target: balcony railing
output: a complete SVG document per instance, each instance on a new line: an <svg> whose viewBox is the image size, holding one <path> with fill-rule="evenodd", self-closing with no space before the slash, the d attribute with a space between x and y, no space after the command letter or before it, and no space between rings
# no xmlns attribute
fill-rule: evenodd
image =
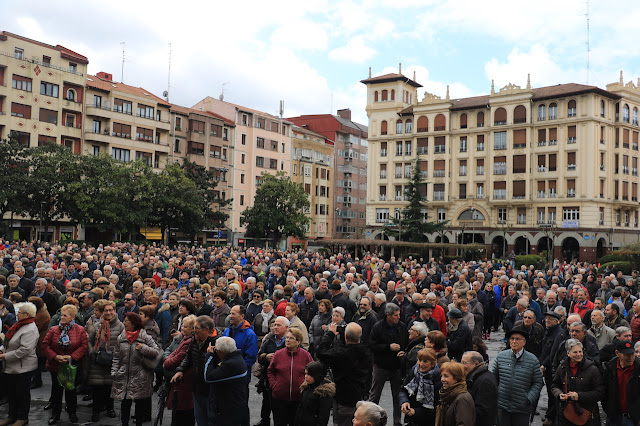
<svg viewBox="0 0 640 426"><path fill-rule="evenodd" d="M386 195L384 194L380 194L379 197L379 201L386 201Z"/></svg>
<svg viewBox="0 0 640 426"><path fill-rule="evenodd" d="M545 166L538 166L538 172L546 172L546 170L547 170Z"/></svg>
<svg viewBox="0 0 640 426"><path fill-rule="evenodd" d="M428 147L418 147L417 150L417 154L419 155L428 154Z"/></svg>
<svg viewBox="0 0 640 426"><path fill-rule="evenodd" d="M433 175L435 177L445 177L446 171L444 170L434 170Z"/></svg>
<svg viewBox="0 0 640 426"><path fill-rule="evenodd" d="M505 175L506 173L506 166L504 167L495 167L494 170L494 174L497 175Z"/></svg>
<svg viewBox="0 0 640 426"><path fill-rule="evenodd" d="M570 170L576 170L576 164L568 164L567 169Z"/></svg>
<svg viewBox="0 0 640 426"><path fill-rule="evenodd" d="M477 151L484 151L485 149L485 144L483 143L478 143L477 146Z"/></svg>
<svg viewBox="0 0 640 426"><path fill-rule="evenodd" d="M537 196L539 198L546 198L546 192L544 191L538 191Z"/></svg>
<svg viewBox="0 0 640 426"><path fill-rule="evenodd" d="M506 190L494 190L494 199L506 199Z"/></svg>
<svg viewBox="0 0 640 426"><path fill-rule="evenodd" d="M575 191L569 190L567 193L567 197L570 198L575 198L576 194Z"/></svg>
<svg viewBox="0 0 640 426"><path fill-rule="evenodd" d="M557 145L557 140L553 139L555 140L550 140L548 141L550 146Z"/></svg>
<svg viewBox="0 0 640 426"><path fill-rule="evenodd" d="M445 197L445 192L443 191L435 191L433 197L434 201L444 201Z"/></svg>
<svg viewBox="0 0 640 426"><path fill-rule="evenodd" d="M576 137L569 137L567 142L568 144L572 144L576 143L577 140Z"/></svg>
<svg viewBox="0 0 640 426"><path fill-rule="evenodd" d="M541 146L546 146L546 141L538 141L538 144L536 144L540 147Z"/></svg>
<svg viewBox="0 0 640 426"><path fill-rule="evenodd" d="M555 198L557 197L557 193L554 191L550 191L548 195L548 198Z"/></svg>
<svg viewBox="0 0 640 426"><path fill-rule="evenodd" d="M434 153L438 154L439 153L446 153L446 146L444 145L435 145L434 148Z"/></svg>

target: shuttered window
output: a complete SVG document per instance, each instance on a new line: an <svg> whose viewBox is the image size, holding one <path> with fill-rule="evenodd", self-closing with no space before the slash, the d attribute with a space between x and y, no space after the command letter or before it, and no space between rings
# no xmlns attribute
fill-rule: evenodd
<svg viewBox="0 0 640 426"><path fill-rule="evenodd" d="M387 135L388 131L388 126L387 121L383 120L381 123L381 135Z"/></svg>
<svg viewBox="0 0 640 426"><path fill-rule="evenodd" d="M435 117L434 126L434 131L439 131L446 130L446 119L444 115L443 114L439 114Z"/></svg>
<svg viewBox="0 0 640 426"><path fill-rule="evenodd" d="M428 118L425 116L421 116L418 118L417 125L417 132L427 132L428 130Z"/></svg>
<svg viewBox="0 0 640 426"><path fill-rule="evenodd" d="M27 119L31 119L31 106L17 103L12 103L11 106L11 115L14 116Z"/></svg>
<svg viewBox="0 0 640 426"><path fill-rule="evenodd" d="M557 155L555 154L549 154L549 171L555 171L557 167Z"/></svg>
<svg viewBox="0 0 640 426"><path fill-rule="evenodd" d="M537 190L540 192L544 192L546 188L546 182L544 181L538 181L537 184Z"/></svg>
<svg viewBox="0 0 640 426"><path fill-rule="evenodd" d="M466 113L462 113L460 117L460 128L462 129L467 128L467 115Z"/></svg>
<svg viewBox="0 0 640 426"><path fill-rule="evenodd" d="M546 165L546 155L538 155L538 167L545 167Z"/></svg>
<svg viewBox="0 0 640 426"><path fill-rule="evenodd" d="M549 141L557 141L557 128L550 128L549 131Z"/></svg>
<svg viewBox="0 0 640 426"><path fill-rule="evenodd" d="M499 125L506 124L507 118L507 114L505 109L503 108L497 108L494 114L494 125Z"/></svg>
<svg viewBox="0 0 640 426"><path fill-rule="evenodd" d="M506 189L506 181L495 181L494 184L494 189Z"/></svg>
<svg viewBox="0 0 640 426"><path fill-rule="evenodd" d="M527 138L526 137L526 129L522 129L518 130L514 130L513 133L513 138L514 148L522 148L526 147Z"/></svg>
<svg viewBox="0 0 640 426"><path fill-rule="evenodd" d="M526 190L526 183L523 179L518 181L514 181L513 184L513 198L519 198L517 199L525 198Z"/></svg>
<svg viewBox="0 0 640 426"><path fill-rule="evenodd" d="M434 163L434 170L445 170L445 160L435 160Z"/></svg>
<svg viewBox="0 0 640 426"><path fill-rule="evenodd" d="M568 137L571 138L576 138L576 126L569 126L568 129Z"/></svg>
<svg viewBox="0 0 640 426"><path fill-rule="evenodd" d="M515 108L514 113L514 122L515 124L522 123L526 123L526 108L522 105L520 105Z"/></svg>
<svg viewBox="0 0 640 426"><path fill-rule="evenodd" d="M513 157L513 173L526 173L526 155L516 155L514 156Z"/></svg>
<svg viewBox="0 0 640 426"><path fill-rule="evenodd" d="M569 152L571 153L567 153L567 166L576 165L576 153L574 152Z"/></svg>
<svg viewBox="0 0 640 426"><path fill-rule="evenodd" d="M477 126L480 127L484 127L485 119L485 117L484 112L480 111L477 115Z"/></svg>
<svg viewBox="0 0 640 426"><path fill-rule="evenodd" d="M537 142L545 142L546 140L546 129L539 129L538 132L538 137Z"/></svg>

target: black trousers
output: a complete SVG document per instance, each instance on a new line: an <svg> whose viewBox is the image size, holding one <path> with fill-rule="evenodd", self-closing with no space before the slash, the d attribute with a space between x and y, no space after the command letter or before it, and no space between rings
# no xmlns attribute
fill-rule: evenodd
<svg viewBox="0 0 640 426"><path fill-rule="evenodd" d="M93 397L93 412L98 413L104 410L113 410L114 404L114 400L110 397L111 389L111 385L92 385Z"/></svg>
<svg viewBox="0 0 640 426"><path fill-rule="evenodd" d="M52 412L59 415L62 410L62 403L63 393L66 394L65 400L67 407L67 411L70 413L75 413L77 406L77 390L70 391L64 388L59 384L57 379L58 375L56 372L51 372L52 381L51 398L52 408Z"/></svg>
<svg viewBox="0 0 640 426"><path fill-rule="evenodd" d="M295 417L299 401L284 401L273 398L271 398L271 403L273 414L274 426L295 426Z"/></svg>
<svg viewBox="0 0 640 426"><path fill-rule="evenodd" d="M195 418L193 409L189 410L172 410L172 415L171 426L195 426Z"/></svg>
<svg viewBox="0 0 640 426"><path fill-rule="evenodd" d="M271 404L271 389L265 389L262 393L263 398L261 408L261 417L260 424L264 426L270 426Z"/></svg>
<svg viewBox="0 0 640 426"><path fill-rule="evenodd" d="M135 399L137 400L126 399L122 400L121 407L121 419L123 425L127 424L131 416L131 408L134 401L136 405L135 423L138 424L151 420L151 413L152 407L151 402L151 398L144 398L142 399Z"/></svg>
<svg viewBox="0 0 640 426"><path fill-rule="evenodd" d="M33 371L19 374L5 374L8 400L9 400L9 408L8 417L13 420L28 420L28 416L31 402L31 397L30 388Z"/></svg>

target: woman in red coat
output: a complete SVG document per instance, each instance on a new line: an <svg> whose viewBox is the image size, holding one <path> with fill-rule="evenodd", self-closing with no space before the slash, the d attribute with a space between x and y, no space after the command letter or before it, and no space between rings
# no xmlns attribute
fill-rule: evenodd
<svg viewBox="0 0 640 426"><path fill-rule="evenodd" d="M191 426L195 424L192 389L192 368L184 372L181 380L177 383L171 383L169 393L166 402L166 406L173 411L171 425L176 426L180 425ZM194 315L188 315L182 319L181 330L182 338L175 349L168 355L163 364L165 372L170 373L174 373L186 356L190 344L193 337L194 329L197 317ZM174 406L174 397L178 401Z"/></svg>
<svg viewBox="0 0 640 426"><path fill-rule="evenodd" d="M51 372L52 380L52 389L51 393L52 413L48 423L50 425L57 423L60 419L63 391L66 392L66 402L70 422L75 424L78 420L76 410L77 403L76 390L66 390L61 387L57 379L59 365L66 363L79 365L88 350L88 337L84 327L76 324L74 320L77 314L77 308L73 305L64 305L60 311L60 324L50 328L42 344L42 349L46 360L46 368ZM78 379L81 374L76 375Z"/></svg>
<svg viewBox="0 0 640 426"><path fill-rule="evenodd" d="M274 421L274 426L294 425L297 408L302 395L300 387L305 379L305 367L313 360L310 353L300 347L303 337L302 332L298 329L289 329L285 337L285 347L275 352L268 369L268 377L272 390L272 398L271 402Z"/></svg>

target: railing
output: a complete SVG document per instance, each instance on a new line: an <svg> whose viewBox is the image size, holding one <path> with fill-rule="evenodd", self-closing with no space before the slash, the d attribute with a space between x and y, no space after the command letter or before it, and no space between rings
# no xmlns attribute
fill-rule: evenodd
<svg viewBox="0 0 640 426"><path fill-rule="evenodd" d="M0 55L5 56L32 63L46 67L69 73L80 76L84 76L84 74L73 70L48 63L41 62L35 59L28 59L23 56L25 55L16 55L15 53L11 54L6 52L0 52Z"/></svg>
<svg viewBox="0 0 640 426"><path fill-rule="evenodd" d="M507 147L506 142L501 142L499 143L495 143L494 146L494 150L505 150Z"/></svg>
<svg viewBox="0 0 640 426"><path fill-rule="evenodd" d="M446 153L446 145L435 145L434 148L434 153L438 154L439 153Z"/></svg>
<svg viewBox="0 0 640 426"><path fill-rule="evenodd" d="M386 195L382 194L380 194L379 197L379 201L386 201Z"/></svg>
<svg viewBox="0 0 640 426"><path fill-rule="evenodd" d="M504 167L495 167L494 170L494 174L497 175L505 175L506 173L506 166Z"/></svg>
<svg viewBox="0 0 640 426"><path fill-rule="evenodd" d="M476 175L484 175L485 173L484 166L478 166L476 169Z"/></svg>
<svg viewBox="0 0 640 426"><path fill-rule="evenodd" d="M576 194L575 191L568 191L567 196L569 198L575 198Z"/></svg>
<svg viewBox="0 0 640 426"><path fill-rule="evenodd" d="M576 170L576 164L569 164L567 167L568 170Z"/></svg>
<svg viewBox="0 0 640 426"><path fill-rule="evenodd" d="M568 140L567 144L572 144L576 143L577 139L576 137L569 137Z"/></svg>
<svg viewBox="0 0 640 426"><path fill-rule="evenodd" d="M485 149L485 144L483 143L478 143L477 146L477 151L484 151Z"/></svg>
<svg viewBox="0 0 640 426"><path fill-rule="evenodd" d="M555 192L550 192L548 196L550 198L555 198L557 197L557 193Z"/></svg>
<svg viewBox="0 0 640 426"><path fill-rule="evenodd" d="M538 166L538 172L546 172L546 167L544 166Z"/></svg>
<svg viewBox="0 0 640 426"><path fill-rule="evenodd" d="M80 123L78 124L74 124L66 123L65 122L64 127L67 127L81 129L82 127Z"/></svg>
<svg viewBox="0 0 640 426"><path fill-rule="evenodd" d="M428 154L428 147L418 147L417 150L417 154L420 155L424 154Z"/></svg>
<svg viewBox="0 0 640 426"><path fill-rule="evenodd" d="M546 192L544 191L538 191L537 196L537 198L546 198Z"/></svg>
<svg viewBox="0 0 640 426"><path fill-rule="evenodd" d="M87 102L86 107L90 108L94 108L101 109L108 111L111 111L111 106L107 104L108 105L98 105L94 103L88 103Z"/></svg>
<svg viewBox="0 0 640 426"><path fill-rule="evenodd" d="M444 201L445 197L445 192L443 191L436 191L435 193L434 191L433 200L436 201Z"/></svg>
<svg viewBox="0 0 640 426"><path fill-rule="evenodd" d="M428 171L420 171L420 177L423 178L427 178L428 176Z"/></svg>
<svg viewBox="0 0 640 426"><path fill-rule="evenodd" d="M508 123L505 121L495 121L494 124L496 126L501 125L505 125Z"/></svg>
<svg viewBox="0 0 640 426"><path fill-rule="evenodd" d="M434 170L433 175L433 177L445 177L446 173L446 171L444 170Z"/></svg>
<svg viewBox="0 0 640 426"><path fill-rule="evenodd" d="M380 177L381 179L385 179L387 178L387 174L386 172L384 173L380 173Z"/></svg>
<svg viewBox="0 0 640 426"><path fill-rule="evenodd" d="M554 139L555 140L551 140L547 141L549 142L549 146L557 145L558 141Z"/></svg>
<svg viewBox="0 0 640 426"><path fill-rule="evenodd" d="M494 199L506 199L506 190L494 190Z"/></svg>

